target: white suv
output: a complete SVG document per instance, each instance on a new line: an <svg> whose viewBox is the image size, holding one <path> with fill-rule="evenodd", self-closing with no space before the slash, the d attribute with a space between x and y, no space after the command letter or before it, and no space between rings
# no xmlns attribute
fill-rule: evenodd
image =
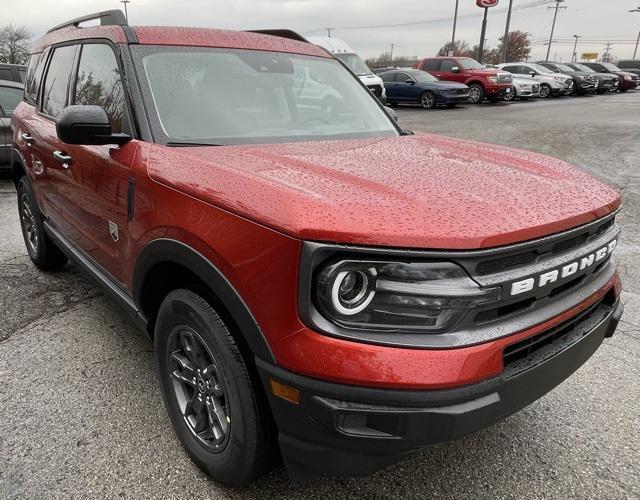
<svg viewBox="0 0 640 500"><path fill-rule="evenodd" d="M551 96L557 97L561 95L571 95L574 90L574 82L572 77L568 75L560 73L555 73L549 69L536 63L522 62L510 63L501 64L497 67L516 75L519 77L532 79L540 84L540 97L545 98Z"/></svg>

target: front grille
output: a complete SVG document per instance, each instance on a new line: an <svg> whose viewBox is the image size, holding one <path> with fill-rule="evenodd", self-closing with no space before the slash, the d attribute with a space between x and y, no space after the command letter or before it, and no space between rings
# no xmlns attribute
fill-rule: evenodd
<svg viewBox="0 0 640 500"><path fill-rule="evenodd" d="M611 312L615 299L614 291L610 291L601 299L567 321L538 334L508 346L503 351L503 360L506 374L513 375L522 372L534 366L543 362L578 341L587 334Z"/></svg>
<svg viewBox="0 0 640 500"><path fill-rule="evenodd" d="M369 90L377 97L381 97L382 95L382 86L380 85L370 85L372 86L368 86Z"/></svg>

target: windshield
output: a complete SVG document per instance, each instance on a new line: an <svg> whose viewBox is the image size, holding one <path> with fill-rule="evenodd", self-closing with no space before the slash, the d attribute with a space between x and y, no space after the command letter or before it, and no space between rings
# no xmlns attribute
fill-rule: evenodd
<svg viewBox="0 0 640 500"><path fill-rule="evenodd" d="M339 59L344 62L347 66L352 71L358 76L366 76L372 74L371 70L368 67L364 62L357 54L353 53L335 53L334 55Z"/></svg>
<svg viewBox="0 0 640 500"><path fill-rule="evenodd" d="M462 67L464 69L485 69L485 67L481 64L475 60L470 58L458 58L458 62Z"/></svg>
<svg viewBox="0 0 640 500"><path fill-rule="evenodd" d="M575 72L575 70L569 66L564 64L557 64L557 68L562 72L566 73L571 72Z"/></svg>
<svg viewBox="0 0 640 500"><path fill-rule="evenodd" d="M286 142L388 136L399 135L398 130L388 115L376 102L374 96L365 88L335 59L272 52L232 49L213 49L178 47L134 46L132 50L139 66L144 69L143 85L147 95L151 95L157 118L152 120L154 126L167 142L215 144L219 145Z"/></svg>
<svg viewBox="0 0 640 500"><path fill-rule="evenodd" d="M609 71L621 71L618 67L611 63L601 62L603 63L599 63L603 66Z"/></svg>
<svg viewBox="0 0 640 500"><path fill-rule="evenodd" d="M435 82L439 81L437 78L428 73L424 71L414 71L409 73L411 77L412 77L418 82Z"/></svg>
<svg viewBox="0 0 640 500"><path fill-rule="evenodd" d="M592 74L597 72L587 66L577 63L573 63L572 66L573 67L577 69L579 71L588 73Z"/></svg>
<svg viewBox="0 0 640 500"><path fill-rule="evenodd" d="M552 74L555 72L541 65L537 64L530 64L531 68L539 73L546 74Z"/></svg>

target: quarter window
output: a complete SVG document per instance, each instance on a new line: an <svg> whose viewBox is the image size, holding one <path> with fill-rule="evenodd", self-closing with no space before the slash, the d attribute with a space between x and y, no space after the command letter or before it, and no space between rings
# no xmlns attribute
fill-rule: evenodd
<svg viewBox="0 0 640 500"><path fill-rule="evenodd" d="M124 93L120 74L114 51L106 44L87 44L83 45L78 69L74 100L75 104L100 106L104 109L109 117L113 133L120 133L122 129L122 124L124 109Z"/></svg>
<svg viewBox="0 0 640 500"><path fill-rule="evenodd" d="M41 79L44 63L43 53L35 53L31 55L27 71L24 97L27 102L33 105L36 103L38 87Z"/></svg>
<svg viewBox="0 0 640 500"><path fill-rule="evenodd" d="M42 109L44 113L55 118L63 110L67 103L69 77L71 73L75 54L76 46L64 46L55 49L51 58L44 85L42 105Z"/></svg>

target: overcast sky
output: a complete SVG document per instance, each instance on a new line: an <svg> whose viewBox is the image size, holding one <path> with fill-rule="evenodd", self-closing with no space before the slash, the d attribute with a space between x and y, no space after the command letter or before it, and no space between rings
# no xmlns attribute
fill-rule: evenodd
<svg viewBox="0 0 640 500"><path fill-rule="evenodd" d="M323 34L322 28L335 27L334 35L345 40L364 57L375 56L389 49L391 43L396 44L395 55L433 55L443 43L450 39L455 0L130 0L128 6L131 25L183 25L234 29L267 28L289 28L304 34ZM629 58L633 55L634 43L640 29L640 13L628 13L630 9L640 7L640 0L566 0L567 9L559 12L555 38L571 38L574 33L597 41L580 43L578 52L603 52L606 40L613 42L612 53L619 58ZM122 7L118 0L2 0L1 24L10 23L28 25L36 37L59 22L91 12ZM539 45L534 46L533 58L543 58L547 48L541 44L548 39L554 13L545 5L514 11L511 30L526 30ZM460 0L460 16L457 38L476 45L480 37L481 17L470 17L482 13L473 0ZM505 26L506 13L490 9L487 38L489 46L496 46ZM551 58L570 60L573 49L572 43L558 43L553 46ZM347 27L396 24L429 21L411 26L368 29L343 29ZM536 0L514 0L515 8L532 3ZM500 0L500 7L506 7L509 0Z"/></svg>

